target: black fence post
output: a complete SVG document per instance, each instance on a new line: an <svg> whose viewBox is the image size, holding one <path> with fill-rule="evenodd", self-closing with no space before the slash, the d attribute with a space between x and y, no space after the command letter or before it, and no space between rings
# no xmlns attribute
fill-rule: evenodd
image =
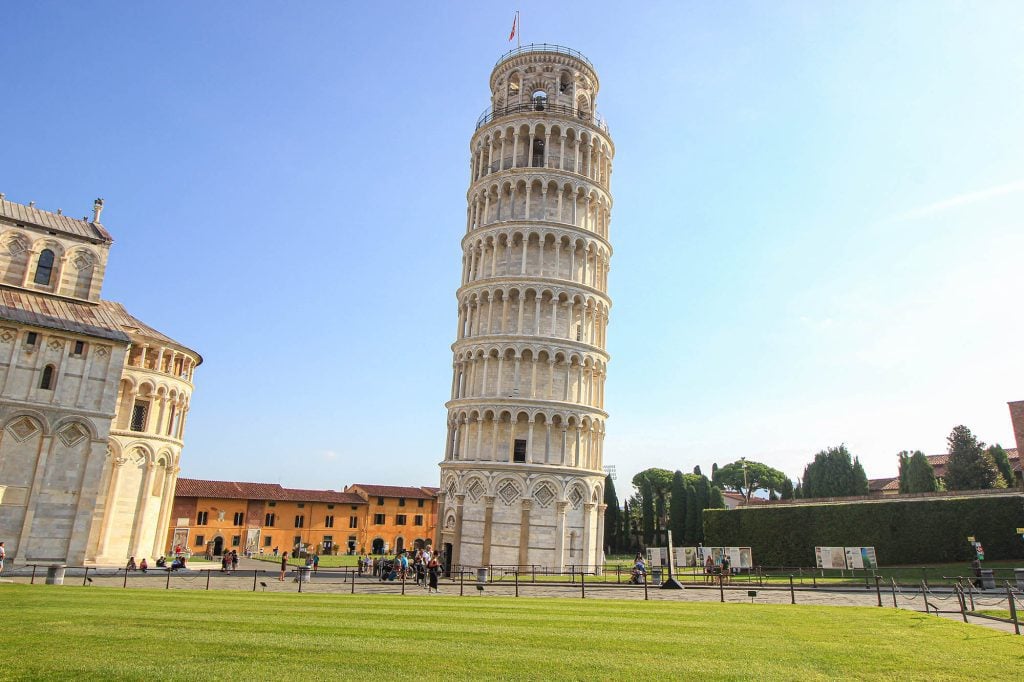
<svg viewBox="0 0 1024 682"><path fill-rule="evenodd" d="M171 577L171 572L169 568L165 569L167 575L166 579L165 590L169 590L170 579Z"/></svg>
<svg viewBox="0 0 1024 682"><path fill-rule="evenodd" d="M531 581L535 583L536 581L536 565L531 565L532 580Z"/></svg>
<svg viewBox="0 0 1024 682"><path fill-rule="evenodd" d="M883 606L880 591L880 576L875 575L875 580L876 594L878 602L878 606L881 607Z"/></svg>
<svg viewBox="0 0 1024 682"><path fill-rule="evenodd" d="M581 571L581 598L585 598L585 580L586 570Z"/></svg>
<svg viewBox="0 0 1024 682"><path fill-rule="evenodd" d="M966 598L962 586L958 585L956 588L959 598L961 608L961 612L964 623L968 623L967 613Z"/></svg>
<svg viewBox="0 0 1024 682"><path fill-rule="evenodd" d="M519 597L519 587L518 572L519 574L518 568L517 568L514 574L515 582L515 597Z"/></svg>
<svg viewBox="0 0 1024 682"><path fill-rule="evenodd" d="M405 571L402 571L401 593L401 595L405 596L406 579L406 575Z"/></svg>
<svg viewBox="0 0 1024 682"><path fill-rule="evenodd" d="M351 576L351 589L350 594L354 594L355 592L355 587L357 575L357 572L353 572Z"/></svg>
<svg viewBox="0 0 1024 682"><path fill-rule="evenodd" d="M256 592L258 571L254 568L254 576L252 592Z"/></svg>
<svg viewBox="0 0 1024 682"><path fill-rule="evenodd" d="M893 607L898 608L897 598L896 593L896 583L894 578L892 578L891 581L892 593Z"/></svg>
<svg viewBox="0 0 1024 682"><path fill-rule="evenodd" d="M1007 596L1008 598L1010 615L1014 625L1016 634L1019 635L1021 634L1019 621L1015 603L1015 599L1012 592L1012 589L1008 584L1007 589Z"/></svg>
<svg viewBox="0 0 1024 682"><path fill-rule="evenodd" d="M795 604L795 593L793 581L794 577L791 573L789 577L791 596L791 604Z"/></svg>
<svg viewBox="0 0 1024 682"><path fill-rule="evenodd" d="M129 570L126 567L125 572L123 584L123 588L126 588L127 584Z"/></svg>
<svg viewBox="0 0 1024 682"><path fill-rule="evenodd" d="M648 599L648 584L646 572L641 575L643 576L644 594L644 600L647 601Z"/></svg>
<svg viewBox="0 0 1024 682"><path fill-rule="evenodd" d="M34 581L36 573L36 566L34 563L32 566L32 572L30 581L30 585L34 585Z"/></svg>
<svg viewBox="0 0 1024 682"><path fill-rule="evenodd" d="M720 591L720 602L724 603L724 578L721 571L718 576L718 579Z"/></svg>
<svg viewBox="0 0 1024 682"><path fill-rule="evenodd" d="M464 582L464 572L460 566L459 574L460 596L463 596Z"/></svg>
<svg viewBox="0 0 1024 682"><path fill-rule="evenodd" d="M89 567L85 567L85 574L84 574L82 586L86 586L88 581L88 577Z"/></svg>
<svg viewBox="0 0 1024 682"><path fill-rule="evenodd" d="M925 606L926 614L930 614L929 606L927 598L927 588L926 583L922 579L921 586L921 595Z"/></svg>

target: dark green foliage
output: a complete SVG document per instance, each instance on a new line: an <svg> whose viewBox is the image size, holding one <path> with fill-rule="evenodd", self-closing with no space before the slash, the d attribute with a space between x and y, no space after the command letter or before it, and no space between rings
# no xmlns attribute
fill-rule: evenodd
<svg viewBox="0 0 1024 682"><path fill-rule="evenodd" d="M809 566L815 564L814 546L874 546L880 562L885 565L967 561L972 557L966 536L975 536L984 543L987 559L1024 559L1024 544L1014 530L1024 526L1024 494L1005 497L983 497L817 505L774 506L708 511L704 515L706 546L751 546L756 563L763 565Z"/></svg>
<svg viewBox="0 0 1024 682"><path fill-rule="evenodd" d="M795 489L793 483L790 479L786 478L781 485L779 489L780 496L782 500L794 499Z"/></svg>
<svg viewBox="0 0 1024 682"><path fill-rule="evenodd" d="M794 496L793 494L794 499L801 499L803 496L803 491L802 484L800 479L798 479L796 484L794 488Z"/></svg>
<svg viewBox="0 0 1024 682"><path fill-rule="evenodd" d="M702 543L704 539L703 534L703 510L708 508L711 504L711 499L712 493L711 484L708 478L701 475L695 485L697 497L697 515L696 528L697 536L696 541Z"/></svg>
<svg viewBox="0 0 1024 682"><path fill-rule="evenodd" d="M676 471L673 477L671 491L669 515L669 527L672 531L674 543L682 543L686 530L689 511L686 502L686 486L681 471Z"/></svg>
<svg viewBox="0 0 1024 682"><path fill-rule="evenodd" d="M685 489L686 523L684 539L688 545L693 545L697 543L698 527L698 520L702 518L702 511L698 506L696 491L694 485L688 484Z"/></svg>
<svg viewBox="0 0 1024 682"><path fill-rule="evenodd" d="M693 474L697 476L701 476L702 475L701 470L699 465L696 465L693 469Z"/></svg>
<svg viewBox="0 0 1024 682"><path fill-rule="evenodd" d="M744 495L748 501L754 491L760 489L777 489L787 477L782 472L765 464L750 460L742 459L719 468L714 475L714 484L733 490Z"/></svg>
<svg viewBox="0 0 1024 682"><path fill-rule="evenodd" d="M996 487L999 472L989 453L985 451L985 444L978 441L966 426L960 425L953 429L947 440L949 456L944 477L947 490L960 490L987 489Z"/></svg>
<svg viewBox="0 0 1024 682"><path fill-rule="evenodd" d="M608 554L616 554L622 551L621 542L621 513L614 483L611 476L606 476L605 482L604 501L606 505L604 528L605 529L604 546Z"/></svg>
<svg viewBox="0 0 1024 682"><path fill-rule="evenodd" d="M912 454L905 450L898 453L899 463L899 493L904 494L910 492L907 478L909 469L909 461Z"/></svg>
<svg viewBox="0 0 1024 682"><path fill-rule="evenodd" d="M712 468L712 480L713 480L718 471L718 467L717 463L713 463Z"/></svg>
<svg viewBox="0 0 1024 682"><path fill-rule="evenodd" d="M711 490L709 509L725 509L726 507L721 489L714 485ZM706 534L706 523L705 525L705 536Z"/></svg>
<svg viewBox="0 0 1024 682"><path fill-rule="evenodd" d="M1013 470L1006 452L998 443L988 448L988 452L1008 487L1016 487L1016 481Z"/></svg>
<svg viewBox="0 0 1024 682"><path fill-rule="evenodd" d="M768 499L771 501L776 501L780 499L778 494L777 494L775 490L770 490Z"/></svg>
<svg viewBox="0 0 1024 682"><path fill-rule="evenodd" d="M853 467L853 495L869 495L869 485L866 473L858 458L855 457Z"/></svg>
<svg viewBox="0 0 1024 682"><path fill-rule="evenodd" d="M805 467L802 483L803 498L832 497L840 497L867 494L866 475L862 478L865 485L861 486L860 473L856 474L852 456L844 445L828 448L816 454L813 461Z"/></svg>
<svg viewBox="0 0 1024 682"><path fill-rule="evenodd" d="M661 544L665 541L664 530L668 521L667 514L667 499L670 493L673 473L667 470L658 468L650 468L636 474L633 478L632 483L638 490L643 500L644 518L644 535L646 544ZM647 513L649 501L651 506L650 522L651 526L649 537L647 533L648 518Z"/></svg>
<svg viewBox="0 0 1024 682"><path fill-rule="evenodd" d="M915 451L909 458L905 473L906 493L918 493L933 492L938 490L938 485L932 465L922 451Z"/></svg>
<svg viewBox="0 0 1024 682"><path fill-rule="evenodd" d="M642 544L646 546L654 544L655 526L655 517L654 496L651 487L651 483L647 479L643 479L640 484L639 489L642 502Z"/></svg>

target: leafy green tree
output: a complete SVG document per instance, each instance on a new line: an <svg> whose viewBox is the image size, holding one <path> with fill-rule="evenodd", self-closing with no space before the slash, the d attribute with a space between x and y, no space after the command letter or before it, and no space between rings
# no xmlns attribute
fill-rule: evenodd
<svg viewBox="0 0 1024 682"><path fill-rule="evenodd" d="M855 474L853 458L844 443L837 447L831 447L816 454L813 461L805 467L802 483L804 498L837 497L865 494L857 491L867 489L861 485L860 474ZM865 475L862 481L867 481Z"/></svg>
<svg viewBox="0 0 1024 682"><path fill-rule="evenodd" d="M748 502L753 492L759 489L777 489L786 478L784 473L765 464L750 460L742 459L717 469L714 480L714 484L742 493Z"/></svg>
<svg viewBox="0 0 1024 682"><path fill-rule="evenodd" d="M787 477L780 486L779 490L780 496L782 500L789 500L794 498L795 490L793 482Z"/></svg>
<svg viewBox="0 0 1024 682"><path fill-rule="evenodd" d="M664 530L668 521L667 514L667 502L670 492L673 473L667 470L658 468L651 468L640 472L634 476L633 483L639 491L643 499L645 538L647 544L664 543ZM651 510L651 534L647 536L647 516L648 502L650 502ZM645 481L649 483L649 488L640 484Z"/></svg>
<svg viewBox="0 0 1024 682"><path fill-rule="evenodd" d="M716 475L719 467L718 467L717 463L713 463L712 466L712 476L711 480L714 481Z"/></svg>
<svg viewBox="0 0 1024 682"><path fill-rule="evenodd" d="M701 470L699 465L696 465L693 469L693 474L697 476L702 476Z"/></svg>
<svg viewBox="0 0 1024 682"><path fill-rule="evenodd" d="M1000 474L992 458L985 449L985 444L980 442L965 425L957 425L947 439L949 456L944 477L947 489L954 490L989 489L996 487Z"/></svg>
<svg viewBox="0 0 1024 682"><path fill-rule="evenodd" d="M869 485L868 478L864 469L856 456L853 465L853 480L852 495L858 495L863 496L869 494Z"/></svg>
<svg viewBox="0 0 1024 682"><path fill-rule="evenodd" d="M918 450L909 456L905 472L906 490L900 492L916 493L934 492L938 490L938 484L934 473L934 469L924 453Z"/></svg>
<svg viewBox="0 0 1024 682"><path fill-rule="evenodd" d="M685 485L685 499L686 515L685 532L683 538L687 545L691 545L696 544L698 531L698 519L700 515L695 487L691 484Z"/></svg>
<svg viewBox="0 0 1024 682"><path fill-rule="evenodd" d="M620 534L621 526L619 502L617 496L613 479L608 475L605 480L604 501L606 506L604 527L605 531L604 545L608 554L618 553L621 549L621 539Z"/></svg>
<svg viewBox="0 0 1024 682"><path fill-rule="evenodd" d="M686 485L681 471L676 471L673 477L671 490L669 516L669 527L672 531L674 543L682 543L686 530L689 511L686 502Z"/></svg>
<svg viewBox="0 0 1024 682"><path fill-rule="evenodd" d="M709 508L714 509L724 509L726 506L722 492L720 488L714 485L711 490L710 503Z"/></svg>
<svg viewBox="0 0 1024 682"><path fill-rule="evenodd" d="M998 444L994 444L988 448L988 452L1008 487L1016 487L1016 479L1006 451Z"/></svg>
<svg viewBox="0 0 1024 682"><path fill-rule="evenodd" d="M796 484L794 488L794 499L799 499L803 498L803 489L801 479L798 479Z"/></svg>
<svg viewBox="0 0 1024 682"><path fill-rule="evenodd" d="M779 496L774 489L773 489L769 491L769 495L768 499L771 501L775 501L779 500Z"/></svg>
<svg viewBox="0 0 1024 682"><path fill-rule="evenodd" d="M908 478L909 463L912 455L909 451L904 450L898 453L899 463L899 493L904 494L910 492Z"/></svg>

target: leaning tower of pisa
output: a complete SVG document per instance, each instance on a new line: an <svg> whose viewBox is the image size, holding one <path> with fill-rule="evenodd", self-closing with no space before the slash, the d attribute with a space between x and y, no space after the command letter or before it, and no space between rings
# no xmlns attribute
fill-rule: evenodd
<svg viewBox="0 0 1024 682"><path fill-rule="evenodd" d="M611 249L609 238L611 199L609 185L614 149L607 126L595 108L600 83L592 63L577 51L558 46L533 44L513 50L498 60L490 76L491 105L478 120L470 144L470 178L466 230L462 240L462 277L457 293L458 316L446 445L441 470L440 540L452 566L596 566L602 558L604 506L603 499L604 385L608 358L605 341L610 301L606 293Z"/></svg>

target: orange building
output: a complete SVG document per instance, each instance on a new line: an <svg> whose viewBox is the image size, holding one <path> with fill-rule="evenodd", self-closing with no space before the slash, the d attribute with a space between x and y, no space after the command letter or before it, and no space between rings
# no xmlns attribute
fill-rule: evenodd
<svg viewBox="0 0 1024 682"><path fill-rule="evenodd" d="M368 504L363 497L355 493L326 490L289 489L276 484L218 481L178 478L168 537L168 553L188 552L220 556L225 550L253 554L303 550L325 554L353 553L358 550L359 534L364 528Z"/></svg>
<svg viewBox="0 0 1024 682"><path fill-rule="evenodd" d="M356 494L365 505L362 510L365 514L358 525L356 535L358 539L356 545L358 552L377 554L417 548L433 544L437 528L437 509L436 505L439 488L354 484L345 488L345 494Z"/></svg>

